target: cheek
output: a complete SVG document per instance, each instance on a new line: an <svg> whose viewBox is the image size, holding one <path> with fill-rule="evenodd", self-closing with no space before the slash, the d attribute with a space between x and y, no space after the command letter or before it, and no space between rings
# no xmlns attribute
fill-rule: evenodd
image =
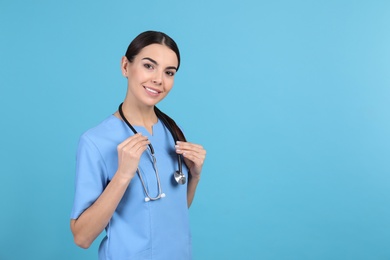
<svg viewBox="0 0 390 260"><path fill-rule="evenodd" d="M139 72L138 71L135 75L136 80L139 82L143 82L145 81L147 77L146 77L145 73Z"/></svg>
<svg viewBox="0 0 390 260"><path fill-rule="evenodd" d="M132 78L134 82L135 81L142 82L146 80L148 77L148 73L141 69L139 69L135 67L130 70L130 78Z"/></svg>
<svg viewBox="0 0 390 260"><path fill-rule="evenodd" d="M172 77L166 76L165 80L165 84L167 88L171 89L173 87L174 83L174 77Z"/></svg>
<svg viewBox="0 0 390 260"><path fill-rule="evenodd" d="M174 82L173 80L170 80L166 82L165 87L165 91L169 92L173 88Z"/></svg>

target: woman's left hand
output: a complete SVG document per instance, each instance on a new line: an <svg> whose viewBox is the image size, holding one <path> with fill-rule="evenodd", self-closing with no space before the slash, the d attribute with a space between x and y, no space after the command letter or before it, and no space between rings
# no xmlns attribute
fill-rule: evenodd
<svg viewBox="0 0 390 260"><path fill-rule="evenodd" d="M189 168L190 173L192 177L200 179L201 172L204 162L206 155L206 150L200 145L187 142L178 141L175 146L176 150L176 153L179 154L183 155L186 164Z"/></svg>

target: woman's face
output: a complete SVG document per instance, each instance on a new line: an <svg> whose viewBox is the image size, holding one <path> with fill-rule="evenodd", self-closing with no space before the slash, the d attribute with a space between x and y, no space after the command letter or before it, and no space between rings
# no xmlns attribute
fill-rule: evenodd
<svg viewBox="0 0 390 260"><path fill-rule="evenodd" d="M164 45L158 44L152 44L143 48L130 64L126 57L122 57L122 72L124 76L128 78L128 94L133 98L132 102L138 102L138 105L154 106L164 98L165 98L173 86L174 80L174 76L177 70L178 60L174 51Z"/></svg>

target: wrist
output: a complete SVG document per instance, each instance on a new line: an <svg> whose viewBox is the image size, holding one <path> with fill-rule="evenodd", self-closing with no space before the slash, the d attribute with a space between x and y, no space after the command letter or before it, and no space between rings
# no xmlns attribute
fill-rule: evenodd
<svg viewBox="0 0 390 260"><path fill-rule="evenodd" d="M190 175L189 181L198 183L200 180L201 176L199 175Z"/></svg>
<svg viewBox="0 0 390 260"><path fill-rule="evenodd" d="M114 176L113 179L115 178L119 183L126 184L128 185L131 181L134 176L130 176L129 174L123 173L121 171L117 171Z"/></svg>

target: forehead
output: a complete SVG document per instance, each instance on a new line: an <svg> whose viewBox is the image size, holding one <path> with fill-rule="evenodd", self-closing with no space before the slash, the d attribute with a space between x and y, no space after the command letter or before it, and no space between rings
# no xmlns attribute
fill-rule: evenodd
<svg viewBox="0 0 390 260"><path fill-rule="evenodd" d="M178 60L175 52L168 47L164 45L160 44L150 44L152 45L145 46L139 53L135 58L139 60L141 60L147 57L152 59L156 61L161 65L166 66L177 66L178 64Z"/></svg>

